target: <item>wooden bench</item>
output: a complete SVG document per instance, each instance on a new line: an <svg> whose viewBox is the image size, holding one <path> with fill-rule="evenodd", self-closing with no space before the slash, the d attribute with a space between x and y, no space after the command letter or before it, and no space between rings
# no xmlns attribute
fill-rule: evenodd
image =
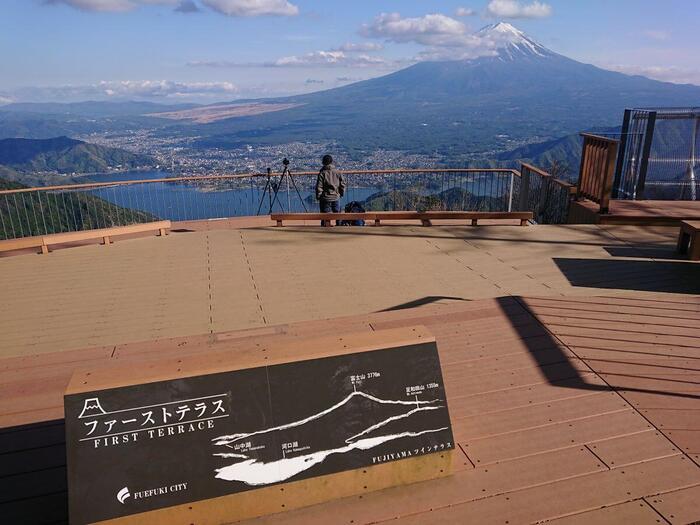
<svg viewBox="0 0 700 525"><path fill-rule="evenodd" d="M431 211L425 212L403 211L381 211L379 212L353 213L281 213L271 214L271 219L276 222L277 226L283 226L283 221L297 220L308 221L323 221L327 224L334 220L357 220L374 221L375 226L381 225L381 220L420 220L423 226L431 226L433 220L469 220L475 227L479 220L519 220L523 227L533 218L532 212L493 212Z"/></svg>
<svg viewBox="0 0 700 525"><path fill-rule="evenodd" d="M30 248L40 248L42 253L47 253L47 249L44 243L44 236L34 236L32 237L25 237L14 239L0 240L0 252L18 250Z"/></svg>
<svg viewBox="0 0 700 525"><path fill-rule="evenodd" d="M700 221L682 221L679 233L677 247L677 251L682 254L687 253L690 260L700 260Z"/></svg>
<svg viewBox="0 0 700 525"><path fill-rule="evenodd" d="M30 248L40 248L41 253L49 253L50 246L88 240L101 239L103 244L108 245L112 243L112 238L123 235L153 231L157 231L160 236L167 235L171 225L171 220L161 221L99 229L84 230L72 232L68 232L0 241L0 251L9 251Z"/></svg>

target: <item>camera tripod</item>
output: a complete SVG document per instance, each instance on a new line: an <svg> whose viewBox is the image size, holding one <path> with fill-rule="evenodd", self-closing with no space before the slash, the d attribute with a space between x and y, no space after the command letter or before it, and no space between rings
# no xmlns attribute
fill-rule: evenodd
<svg viewBox="0 0 700 525"><path fill-rule="evenodd" d="M293 187L302 204L305 212L308 211L298 187L289 168L290 161L285 157L282 162L284 167L279 179L276 184L273 180L270 167L267 170L267 180L260 202L257 212L258 216L265 200L266 193L269 199L269 213L271 214L273 208L279 197L279 192L283 182L286 178L287 184L287 189L288 201L287 203L288 211L291 211L291 205L289 197L290 183ZM280 206L284 210L280 200Z"/></svg>

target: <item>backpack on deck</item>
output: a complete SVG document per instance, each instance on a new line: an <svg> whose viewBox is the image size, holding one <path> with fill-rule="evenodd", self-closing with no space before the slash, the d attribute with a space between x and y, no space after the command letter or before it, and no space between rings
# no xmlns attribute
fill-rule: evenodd
<svg viewBox="0 0 700 525"><path fill-rule="evenodd" d="M355 201L350 201L344 208L345 213L365 213L365 209L363 207L359 202ZM365 221L361 219L358 220L346 220L340 221L340 225L345 226L365 226Z"/></svg>

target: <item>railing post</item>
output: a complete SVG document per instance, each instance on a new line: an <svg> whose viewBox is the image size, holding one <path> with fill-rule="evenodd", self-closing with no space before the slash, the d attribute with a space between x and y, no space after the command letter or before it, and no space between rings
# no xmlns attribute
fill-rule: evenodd
<svg viewBox="0 0 700 525"><path fill-rule="evenodd" d="M607 156L603 174L603 179L601 182L600 214L607 214L609 211L609 204L612 192L615 164L618 146L617 143L612 142L606 146L606 154Z"/></svg>
<svg viewBox="0 0 700 525"><path fill-rule="evenodd" d="M520 187L518 207L518 211L526 211L528 208L529 197L530 183L530 173L528 168L521 164L521 182Z"/></svg>
<svg viewBox="0 0 700 525"><path fill-rule="evenodd" d="M533 217L535 221L539 224L543 223L544 212L547 208L548 203L547 199L550 188L548 186L550 182L550 177L544 177L540 176L540 185L539 200L536 209L533 209L534 216Z"/></svg>
<svg viewBox="0 0 700 525"><path fill-rule="evenodd" d="M655 127L657 112L651 111L649 114L645 134L645 138L640 166L639 177L634 197L634 200L638 200L643 199L644 193L645 182L647 174L650 151Z"/></svg>
<svg viewBox="0 0 700 525"><path fill-rule="evenodd" d="M581 200L582 194L586 191L583 189L586 184L586 167L588 148L588 137L584 135L583 138L582 151L580 164L579 175L577 183L577 187L576 200Z"/></svg>
<svg viewBox="0 0 700 525"><path fill-rule="evenodd" d="M620 185L622 180L622 172L624 165L624 160L627 143L627 137L629 133L629 128L631 116L631 109L625 109L620 138L620 143L618 151L615 173L612 192L612 199L618 198Z"/></svg>
<svg viewBox="0 0 700 525"><path fill-rule="evenodd" d="M508 212L512 211L513 194L514 184L514 174L511 170L510 177L509 199L508 204Z"/></svg>

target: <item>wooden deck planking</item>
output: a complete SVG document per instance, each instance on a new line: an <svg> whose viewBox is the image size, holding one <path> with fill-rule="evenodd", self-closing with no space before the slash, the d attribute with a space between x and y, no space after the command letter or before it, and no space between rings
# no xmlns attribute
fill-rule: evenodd
<svg viewBox="0 0 700 525"><path fill-rule="evenodd" d="M458 440L467 442L473 439L486 438L503 434L544 427L556 423L569 422L628 409L629 405L617 395L611 392L596 392L547 402L512 408L504 408L496 412L484 413L463 417L457 417L452 413L453 431Z"/></svg>
<svg viewBox="0 0 700 525"><path fill-rule="evenodd" d="M623 524L646 525L655 525L668 523L643 499L632 501L577 514L576 514L546 522L553 525L588 525L593 523L597 525L618 525Z"/></svg>
<svg viewBox="0 0 700 525"><path fill-rule="evenodd" d="M465 440L460 443L467 456L478 465L486 465L558 449L580 445L613 437L649 430L652 426L632 409L624 409L619 411L575 420L552 424L540 427L513 432L496 436Z"/></svg>
<svg viewBox="0 0 700 525"><path fill-rule="evenodd" d="M33 358L14 358L4 366L0 360L0 374L7 374L9 393L25 394L34 373L38 379L55 377L54 394L48 397L29 395L31 409L38 415L59 399L58 379L84 356L90 364L141 363L183 355L197 355L213 349L234 352L241 358L322 333L333 334L346 328L350 331L426 323L437 336L456 439L468 455L455 454L455 473L449 486L439 487L433 482L402 488L373 493L263 520L295 523L330 522L328 516L338 517L337 523L369 523L382 519L419 520L418 516L471 518L480 523L557 518L572 515L598 516L599 506L620 506L642 498L700 483L697 466L690 462L677 440L673 443L649 424L655 420L639 403L628 404L623 397L631 394L623 389L616 393L592 371L597 365L603 378L627 371L628 365L638 377L660 369L653 381L695 376L682 365L692 361L693 350L680 335L667 334L661 345L654 342L655 332L641 331L645 339L632 343L641 350L629 365L619 359L577 358L573 355L583 346L567 348L545 328L551 319L542 320L528 302L540 299L507 299L454 303L323 321L319 320L225 333L163 339L155 343L137 342L91 350ZM663 412L683 406L687 417L693 417L697 399L653 392L643 399L664 399ZM600 341L617 348L589 350L619 356L629 344L625 339L606 340L583 334L572 338L575 342L600 345ZM653 310L657 313L693 312L694 302L684 301L656 303ZM602 303L640 310L646 302L614 299L572 300L589 305ZM616 483L629 489L622 493L608 475L592 484L590 476L602 476L623 465L628 477ZM55 442L42 451L52 468L59 468ZM528 493L533 509L519 509L511 502L523 496ZM559 498L554 513L544 505L549 497ZM671 374L658 363L671 363L679 369ZM57 368L48 373L41 363L44 358ZM10 375L13 366L18 366L22 376L14 380ZM641 478L664 477L656 485ZM8 421L21 416L21 412L10 415ZM640 469L653 464L654 472ZM602 513L600 523L611 514ZM409 509L418 513L412 519Z"/></svg>
<svg viewBox="0 0 700 525"><path fill-rule="evenodd" d="M280 523L299 524L322 523L377 523L413 515L426 519L426 510L431 519L438 509L461 503L482 501L504 494L544 485L550 482L607 470L586 448L578 447L533 457L477 468L435 481L396 488L331 502L326 504L259 519L254 523Z"/></svg>
<svg viewBox="0 0 700 525"><path fill-rule="evenodd" d="M647 503L653 507L658 513L662 515L673 525L683 525L697 522L700 515L700 485L695 486L646 498Z"/></svg>
<svg viewBox="0 0 700 525"><path fill-rule="evenodd" d="M452 226L368 228L362 231L312 228L243 228L243 222L232 221L227 227L206 225L191 232L174 232L165 243L155 238L129 239L112 246L108 252L96 245L56 251L50 257L22 256L0 258L0 288L9 300L0 304L4 336L0 342L0 356L24 355L269 326L315 319L363 314L397 307L497 297L509 294L554 296L602 293L602 288L573 285L554 260L583 258L608 264L619 260L622 274L633 261L613 256L606 250L655 243L671 254L676 233L672 228L656 228L652 235L643 228L586 226L492 226L478 229ZM680 261L675 266L652 266L655 281L673 284L699 266ZM354 293L326 296L315 284L337 279L335 268L342 268L342 283L353 283ZM639 295L638 283L633 280L605 293ZM662 294L680 299L688 294ZM653 265L654 259L641 258Z"/></svg>
<svg viewBox="0 0 700 525"><path fill-rule="evenodd" d="M682 452L666 439L662 434L652 427L636 433L596 441L588 443L589 449L610 468L617 468L645 461L678 455Z"/></svg>
<svg viewBox="0 0 700 525"><path fill-rule="evenodd" d="M559 478L553 476L550 482L509 490L488 497L470 498L469 485L464 485L458 495L450 499L450 505L438 507L436 499L443 493L439 490L430 491L421 499L415 492L422 483L399 489L391 489L377 493L335 502L272 516L255 521L255 523L381 523L385 521L402 524L422 524L428 521L433 524L474 523L486 524L531 523L594 510L607 505L619 504L644 497L700 483L700 472L687 458L677 456L641 463L618 469L600 471L599 463L594 463L597 471ZM497 468L510 462L472 470L473 475ZM582 453L588 449L578 448Z"/></svg>

